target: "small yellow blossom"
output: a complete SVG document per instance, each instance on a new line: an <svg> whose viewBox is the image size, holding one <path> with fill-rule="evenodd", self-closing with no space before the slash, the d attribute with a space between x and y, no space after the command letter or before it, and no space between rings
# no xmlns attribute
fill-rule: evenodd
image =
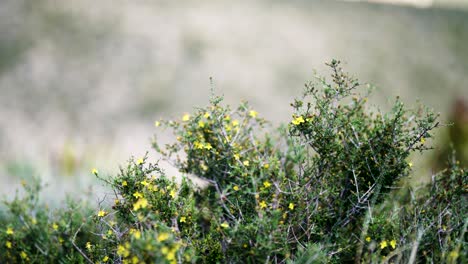
<svg viewBox="0 0 468 264"><path fill-rule="evenodd" d="M108 262L109 258L110 257L106 256L102 259L102 262Z"/></svg>
<svg viewBox="0 0 468 264"><path fill-rule="evenodd" d="M364 239L368 242L372 241L371 240L371 237L368 236Z"/></svg>
<svg viewBox="0 0 468 264"><path fill-rule="evenodd" d="M60 244L63 244L64 243L64 239L61 237L58 238Z"/></svg>
<svg viewBox="0 0 468 264"><path fill-rule="evenodd" d="M186 217L184 216L183 215L180 219L181 224L182 223L186 223Z"/></svg>
<svg viewBox="0 0 468 264"><path fill-rule="evenodd" d="M456 250L454 250L449 253L449 257L453 259L457 259L459 256L459 252Z"/></svg>
<svg viewBox="0 0 468 264"><path fill-rule="evenodd" d="M169 233L160 233L157 238L158 241L161 242L165 241L165 240L169 239L170 235Z"/></svg>
<svg viewBox="0 0 468 264"><path fill-rule="evenodd" d="M6 231L6 234L9 235L13 235L14 234L14 230L10 227L8 227Z"/></svg>
<svg viewBox="0 0 468 264"><path fill-rule="evenodd" d="M396 243L397 245L396 240L395 241L394 239L390 241L390 245L394 250L396 247Z"/></svg>
<svg viewBox="0 0 468 264"><path fill-rule="evenodd" d="M249 116L253 117L251 118L256 118L258 114L259 113L253 110L252 110L250 111L249 112Z"/></svg>
<svg viewBox="0 0 468 264"><path fill-rule="evenodd" d="M420 140L420 141L423 145L426 141L424 137L423 136Z"/></svg>
<svg viewBox="0 0 468 264"><path fill-rule="evenodd" d="M32 218L31 222L32 222L33 225L36 225L37 223L37 219L36 218Z"/></svg>
<svg viewBox="0 0 468 264"><path fill-rule="evenodd" d="M237 126L239 125L239 121L237 120L233 120L232 122L232 126L236 127Z"/></svg>
<svg viewBox="0 0 468 264"><path fill-rule="evenodd" d="M270 165L267 163L263 165L264 169L268 169Z"/></svg>
<svg viewBox="0 0 468 264"><path fill-rule="evenodd" d="M260 208L264 209L265 207L266 209L267 205L265 201L261 201L259 204Z"/></svg>
<svg viewBox="0 0 468 264"><path fill-rule="evenodd" d="M239 154L235 154L233 155L235 159L235 160L239 160L240 159L240 155Z"/></svg>
<svg viewBox="0 0 468 264"><path fill-rule="evenodd" d="M201 164L200 166L203 171L207 171L208 169L208 168L205 164Z"/></svg>
<svg viewBox="0 0 468 264"><path fill-rule="evenodd" d="M140 165L144 163L144 159L143 158L139 158L137 161L137 164Z"/></svg>
<svg viewBox="0 0 468 264"><path fill-rule="evenodd" d="M139 192L138 191L136 192L132 195L136 198L141 198L144 196Z"/></svg>
<svg viewBox="0 0 468 264"><path fill-rule="evenodd" d="M58 230L59 226L55 223L54 224L53 222L52 227L56 232Z"/></svg>
<svg viewBox="0 0 468 264"><path fill-rule="evenodd" d="M141 198L136 202L135 202L133 206L133 210L136 211L142 208L146 208L148 206L148 202L147 199L143 198Z"/></svg>
<svg viewBox="0 0 468 264"><path fill-rule="evenodd" d="M9 241L8 240L5 244L5 246L9 249L13 248L12 247L12 243Z"/></svg>
<svg viewBox="0 0 468 264"><path fill-rule="evenodd" d="M171 190L169 194L172 198L175 198L176 194L176 191L175 190Z"/></svg>
<svg viewBox="0 0 468 264"><path fill-rule="evenodd" d="M27 259L28 257L26 252L25 251L21 251L20 256L22 259Z"/></svg>
<svg viewBox="0 0 468 264"><path fill-rule="evenodd" d="M148 185L148 182L145 180L144 180L140 182L141 185L146 186Z"/></svg>
<svg viewBox="0 0 468 264"><path fill-rule="evenodd" d="M210 143L206 143L204 147L205 149L209 150L213 148L211 144Z"/></svg>
<svg viewBox="0 0 468 264"><path fill-rule="evenodd" d="M293 203L289 203L289 206L288 206L290 210L294 210L295 206L295 204Z"/></svg>
<svg viewBox="0 0 468 264"><path fill-rule="evenodd" d="M227 228L229 228L229 223L228 225L227 221L224 221L220 226L226 229Z"/></svg>
<svg viewBox="0 0 468 264"><path fill-rule="evenodd" d="M380 248L383 249L387 247L388 245L386 240L385 240L381 242L380 243Z"/></svg>
<svg viewBox="0 0 468 264"><path fill-rule="evenodd" d="M123 181L122 184L123 188L124 187L128 185L127 181Z"/></svg>
<svg viewBox="0 0 468 264"><path fill-rule="evenodd" d="M208 112L207 111L204 115L204 118L209 118L210 117L210 113Z"/></svg>
<svg viewBox="0 0 468 264"><path fill-rule="evenodd" d="M101 210L98 212L98 217L104 217L107 213L105 211Z"/></svg>
<svg viewBox="0 0 468 264"><path fill-rule="evenodd" d="M238 191L239 190L239 186L235 185L233 188L234 191Z"/></svg>
<svg viewBox="0 0 468 264"><path fill-rule="evenodd" d="M141 237L141 232L138 230L134 230L132 234L135 239L139 240Z"/></svg>
<svg viewBox="0 0 468 264"><path fill-rule="evenodd" d="M305 122L305 121L302 116L300 116L296 118L291 121L292 124L297 125L298 125Z"/></svg>
<svg viewBox="0 0 468 264"><path fill-rule="evenodd" d="M230 121L231 119L232 118L228 115L227 114L224 118L225 121Z"/></svg>
<svg viewBox="0 0 468 264"><path fill-rule="evenodd" d="M162 124L158 121L155 121L154 125L156 126L154 127L158 127Z"/></svg>
<svg viewBox="0 0 468 264"><path fill-rule="evenodd" d="M130 254L129 250L125 247L123 245L119 245L117 249L117 254L124 257L128 257Z"/></svg>
<svg viewBox="0 0 468 264"><path fill-rule="evenodd" d="M185 122L190 120L190 115L188 114L184 114L182 118L182 122L183 120Z"/></svg>
<svg viewBox="0 0 468 264"><path fill-rule="evenodd" d="M199 128L204 128L205 127L205 123L203 121L199 121L198 124Z"/></svg>
<svg viewBox="0 0 468 264"><path fill-rule="evenodd" d="M85 246L88 251L91 250L92 246L92 245L89 241L85 244L87 245Z"/></svg>
<svg viewBox="0 0 468 264"><path fill-rule="evenodd" d="M96 168L93 168L91 172L93 173L91 174L98 175L99 172L98 171Z"/></svg>
<svg viewBox="0 0 468 264"><path fill-rule="evenodd" d="M408 165L410 168L413 166L413 163L409 162Z"/></svg>
<svg viewBox="0 0 468 264"><path fill-rule="evenodd" d="M243 160L243 165L245 166L249 166L250 163L249 160L245 160L244 162Z"/></svg>
<svg viewBox="0 0 468 264"><path fill-rule="evenodd" d="M264 181L263 184L265 188L269 188L271 185L272 184L268 182L270 181Z"/></svg>

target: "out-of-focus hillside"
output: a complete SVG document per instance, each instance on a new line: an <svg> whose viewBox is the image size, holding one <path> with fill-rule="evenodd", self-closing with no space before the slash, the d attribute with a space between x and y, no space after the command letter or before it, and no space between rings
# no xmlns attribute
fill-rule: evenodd
<svg viewBox="0 0 468 264"><path fill-rule="evenodd" d="M31 174L35 167L52 183L63 175L82 175L74 178L80 185L90 181L89 168L96 166L108 172L117 170L117 165L132 155L142 155L149 147L149 139L154 132L153 121L161 117L176 117L198 105L206 104L210 89L209 77L213 77L216 92L224 94L227 102L236 103L241 99L248 99L262 115L277 122L290 120L289 102L302 90L304 81L312 79L314 68L325 74L323 63L334 57L346 62L346 68L361 80L375 84L378 88L375 95L381 107L386 108L389 99L399 94L406 102L414 103L417 99L443 113L448 113L454 98L467 93L468 81L468 11L438 8L420 9L402 6L326 1L183 1L51 1L46 0L32 1L5 0L0 3L0 136L1 183L4 187L18 174Z"/></svg>

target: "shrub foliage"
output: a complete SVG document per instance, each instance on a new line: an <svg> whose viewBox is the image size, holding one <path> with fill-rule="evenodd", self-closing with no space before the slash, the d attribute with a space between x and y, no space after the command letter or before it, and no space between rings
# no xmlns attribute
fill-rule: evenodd
<svg viewBox="0 0 468 264"><path fill-rule="evenodd" d="M411 176L411 163L407 161L411 153L429 150L426 140L432 137L432 130L439 126L436 115L422 108L408 109L398 98L388 114L373 110L367 104L368 91L360 92L362 85L343 71L336 60L328 64L331 70L331 81L318 77L306 85L303 95L292 103L294 113L290 122L275 129L245 102L235 109L222 105L222 98L213 96L207 108L200 108L178 120L160 120L154 125L173 131L174 142L162 145L156 136L152 143L153 148L185 176L180 179L174 179L146 157L130 160L114 177L104 178L94 171L114 192L112 206L93 209L89 205L68 201L68 206L52 212L37 202L39 183L25 184L28 195L6 202L7 211L0 215L0 259L9 263L107 263L275 263L410 262L443 262L456 263L466 261L467 198L468 174L453 160L446 170L434 175L431 184L414 189L400 181ZM194 177L202 179L204 184L193 184Z"/></svg>

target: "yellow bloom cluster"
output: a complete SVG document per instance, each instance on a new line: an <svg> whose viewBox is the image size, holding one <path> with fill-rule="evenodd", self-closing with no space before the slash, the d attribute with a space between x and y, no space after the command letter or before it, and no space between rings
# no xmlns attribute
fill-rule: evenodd
<svg viewBox="0 0 468 264"><path fill-rule="evenodd" d="M304 118L301 116L295 118L290 122L295 125L300 125L300 124L305 122Z"/></svg>
<svg viewBox="0 0 468 264"><path fill-rule="evenodd" d="M133 210L136 211L142 208L146 208L148 205L148 200L145 198L141 198L137 200L133 205Z"/></svg>
<svg viewBox="0 0 468 264"><path fill-rule="evenodd" d="M396 247L396 240L392 239L394 240L392 240L388 242L385 240L381 241L380 244L379 243L381 249L383 249L387 247L388 247L389 243L390 245L394 250Z"/></svg>

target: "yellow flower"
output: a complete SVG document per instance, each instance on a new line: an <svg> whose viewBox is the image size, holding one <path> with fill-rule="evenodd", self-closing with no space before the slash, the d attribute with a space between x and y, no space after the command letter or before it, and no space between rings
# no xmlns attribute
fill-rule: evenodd
<svg viewBox="0 0 468 264"><path fill-rule="evenodd" d="M93 172L91 173L97 176L98 174L98 170L95 168L93 168L91 172Z"/></svg>
<svg viewBox="0 0 468 264"><path fill-rule="evenodd" d="M171 190L169 195L173 198L175 198L176 194L176 191L175 190Z"/></svg>
<svg viewBox="0 0 468 264"><path fill-rule="evenodd" d="M424 144L426 140L425 139L423 136L420 140L421 143Z"/></svg>
<svg viewBox="0 0 468 264"><path fill-rule="evenodd" d="M288 206L290 210L294 210L295 206L295 204L293 203L289 203L289 206Z"/></svg>
<svg viewBox="0 0 468 264"><path fill-rule="evenodd" d="M233 120L232 123L233 126L235 127L239 125L239 121L237 120Z"/></svg>
<svg viewBox="0 0 468 264"><path fill-rule="evenodd" d="M262 166L266 169L268 169L270 165L267 163Z"/></svg>
<svg viewBox="0 0 468 264"><path fill-rule="evenodd" d="M14 233L13 229L10 227L8 227L6 231L6 234L9 235L13 235Z"/></svg>
<svg viewBox="0 0 468 264"><path fill-rule="evenodd" d="M109 259L108 255L107 257L106 255L102 260L102 262L107 262Z"/></svg>
<svg viewBox="0 0 468 264"><path fill-rule="evenodd" d="M410 162L408 163L409 167L412 167L414 165Z"/></svg>
<svg viewBox="0 0 468 264"><path fill-rule="evenodd" d="M228 115L227 114L224 118L225 121L230 121L231 117Z"/></svg>
<svg viewBox="0 0 468 264"><path fill-rule="evenodd" d="M256 118L258 114L259 113L253 110L252 110L250 111L249 112L249 116L253 117L251 118Z"/></svg>
<svg viewBox="0 0 468 264"><path fill-rule="evenodd" d="M199 121L198 124L199 128L204 128L205 127L205 123L203 121Z"/></svg>
<svg viewBox="0 0 468 264"><path fill-rule="evenodd" d="M267 205L265 201L261 201L259 204L260 208L262 208L262 209L267 207Z"/></svg>
<svg viewBox="0 0 468 264"><path fill-rule="evenodd" d="M105 211L101 210L98 212L98 217L104 217L107 213Z"/></svg>
<svg viewBox="0 0 468 264"><path fill-rule="evenodd" d="M204 147L204 148L208 150L212 149L212 147L210 143L206 143Z"/></svg>
<svg viewBox="0 0 468 264"><path fill-rule="evenodd" d="M390 245L394 250L396 247L396 239L395 241L394 239L390 241Z"/></svg>
<svg viewBox="0 0 468 264"><path fill-rule="evenodd" d="M269 188L271 185L272 184L267 181L266 180L263 184L265 188Z"/></svg>
<svg viewBox="0 0 468 264"><path fill-rule="evenodd" d="M143 158L139 158L137 161L137 164L140 165L144 163L144 159Z"/></svg>
<svg viewBox="0 0 468 264"><path fill-rule="evenodd" d="M37 219L36 218L32 218L31 222L32 222L33 225L36 225L37 223Z"/></svg>
<svg viewBox="0 0 468 264"><path fill-rule="evenodd" d="M210 117L210 113L208 112L207 111L204 115L204 118L209 118Z"/></svg>
<svg viewBox="0 0 468 264"><path fill-rule="evenodd" d="M305 121L302 116L300 116L296 118L291 121L292 124L297 125L298 125L305 122Z"/></svg>
<svg viewBox="0 0 468 264"><path fill-rule="evenodd" d="M147 199L143 198L141 198L136 202L135 202L133 206L133 210L136 211L140 209L141 208L146 208L148 206L148 202Z"/></svg>
<svg viewBox="0 0 468 264"><path fill-rule="evenodd" d="M383 249L387 247L388 245L386 240L382 241L380 244L380 248Z"/></svg>
<svg viewBox="0 0 468 264"><path fill-rule="evenodd" d="M9 249L13 248L12 247L12 243L9 241L8 240L5 244L5 246Z"/></svg>
<svg viewBox="0 0 468 264"><path fill-rule="evenodd" d="M233 188L234 191L238 191L239 189L239 188L236 184Z"/></svg>
<svg viewBox="0 0 468 264"><path fill-rule="evenodd" d="M184 114L182 118L182 122L183 120L185 122L190 120L190 115L188 114Z"/></svg>
<svg viewBox="0 0 468 264"><path fill-rule="evenodd" d="M170 237L170 234L168 233L160 233L157 238L158 241L161 242L165 241L166 240Z"/></svg>
<svg viewBox="0 0 468 264"><path fill-rule="evenodd" d="M371 237L368 236L364 239L368 242L372 241L371 240Z"/></svg>
<svg viewBox="0 0 468 264"><path fill-rule="evenodd" d="M134 231L132 235L133 235L134 238L138 240L139 239L141 238L141 232L139 230L135 230L137 231Z"/></svg>
<svg viewBox="0 0 468 264"><path fill-rule="evenodd" d="M228 225L227 221L224 221L220 226L226 229L227 228L229 228L229 223Z"/></svg>
<svg viewBox="0 0 468 264"><path fill-rule="evenodd" d="M57 231L59 226L55 223L54 224L53 222L52 227L55 231Z"/></svg>
<svg viewBox="0 0 468 264"><path fill-rule="evenodd" d="M130 253L128 249L122 245L119 245L117 249L117 254L121 256L128 257Z"/></svg>
<svg viewBox="0 0 468 264"><path fill-rule="evenodd" d="M24 251L23 250L20 254L20 257L23 259L27 259L27 257L28 257L26 252Z"/></svg>
<svg viewBox="0 0 468 264"><path fill-rule="evenodd" d="M156 126L154 127L159 127L161 123L159 121L155 121L154 125Z"/></svg>
<svg viewBox="0 0 468 264"><path fill-rule="evenodd" d="M124 187L128 185L127 181L123 181L122 184L123 188Z"/></svg>
<svg viewBox="0 0 468 264"><path fill-rule="evenodd" d="M132 264L138 264L139 262L139 260L137 256L133 256L132 259Z"/></svg>
<svg viewBox="0 0 468 264"><path fill-rule="evenodd" d="M449 257L453 259L457 259L459 256L459 252L456 250L454 250L449 253Z"/></svg>
<svg viewBox="0 0 468 264"><path fill-rule="evenodd" d="M235 154L233 155L235 159L235 160L239 160L240 159L240 155L239 154Z"/></svg>
<svg viewBox="0 0 468 264"><path fill-rule="evenodd" d="M87 245L85 246L87 250L91 250L92 246L92 245L89 241L85 244Z"/></svg>
<svg viewBox="0 0 468 264"><path fill-rule="evenodd" d="M244 162L243 160L243 165L245 166L249 166L249 160L245 160Z"/></svg>
<svg viewBox="0 0 468 264"><path fill-rule="evenodd" d="M186 223L186 217L184 216L183 215L180 219L181 224L182 223Z"/></svg>
<svg viewBox="0 0 468 264"><path fill-rule="evenodd" d="M136 192L132 195L136 198L141 198L144 196L139 192L138 191Z"/></svg>

